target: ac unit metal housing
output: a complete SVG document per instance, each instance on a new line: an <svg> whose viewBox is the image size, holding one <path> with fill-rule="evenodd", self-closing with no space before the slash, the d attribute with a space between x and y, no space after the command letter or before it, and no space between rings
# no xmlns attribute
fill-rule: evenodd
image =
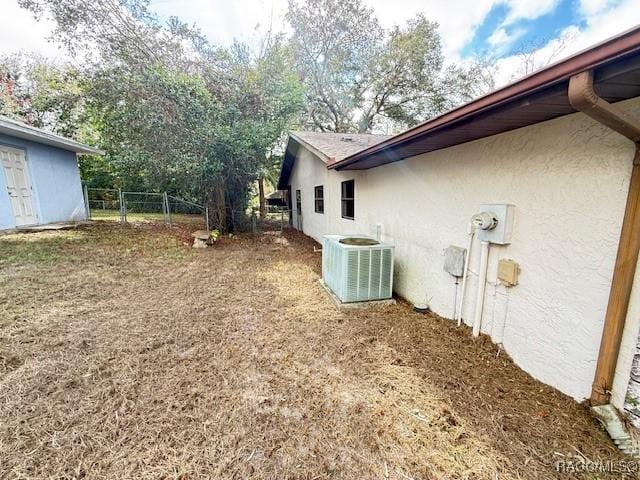
<svg viewBox="0 0 640 480"><path fill-rule="evenodd" d="M323 280L326 286L344 303L387 299L392 297L393 280L394 246L382 243L365 236L353 236L327 235L323 237L322 270ZM354 239L368 239L374 245L351 245L340 242L347 241Z"/></svg>

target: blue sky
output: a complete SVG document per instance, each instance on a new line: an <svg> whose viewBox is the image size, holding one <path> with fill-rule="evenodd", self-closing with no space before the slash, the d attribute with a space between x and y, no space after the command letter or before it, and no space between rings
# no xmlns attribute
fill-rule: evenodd
<svg viewBox="0 0 640 480"><path fill-rule="evenodd" d="M640 0L364 0L375 12L383 26L388 27L399 24L422 12L429 18L439 22L445 55L448 62L462 62L476 54L490 55L498 60L498 84L504 84L520 75L522 61L518 54L521 50L536 47L536 67L560 59L640 24ZM151 0L152 9L162 18L175 15L188 22L197 24L214 43L228 44L237 38L249 43L256 42L270 25L274 31L288 31L284 17L288 0ZM38 23L26 12L18 7L17 0L1 0L4 12L0 17L0 53L19 51L35 51L54 58L65 55L47 40L53 25L45 20Z"/></svg>
<svg viewBox="0 0 640 480"><path fill-rule="evenodd" d="M540 45L553 38L559 37L564 29L572 25L584 27L584 21L579 14L579 2L575 0L561 0L549 11L536 18L521 18L513 21L509 21L510 8L506 3L494 5L476 30L472 39L460 51L462 57L478 53L490 52L501 57L517 54L519 50L534 45Z"/></svg>

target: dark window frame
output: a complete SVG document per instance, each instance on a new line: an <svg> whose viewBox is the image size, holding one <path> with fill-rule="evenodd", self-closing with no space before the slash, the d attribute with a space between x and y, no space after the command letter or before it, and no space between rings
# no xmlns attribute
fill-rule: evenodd
<svg viewBox="0 0 640 480"><path fill-rule="evenodd" d="M355 179L350 180L346 180L341 183L341 214L342 218L350 220L355 220ZM351 189L350 196L348 190L351 184L350 191ZM349 216L349 210L352 213Z"/></svg>
<svg viewBox="0 0 640 480"><path fill-rule="evenodd" d="M324 192L323 185L319 185L314 187L314 212L320 214L324 214Z"/></svg>

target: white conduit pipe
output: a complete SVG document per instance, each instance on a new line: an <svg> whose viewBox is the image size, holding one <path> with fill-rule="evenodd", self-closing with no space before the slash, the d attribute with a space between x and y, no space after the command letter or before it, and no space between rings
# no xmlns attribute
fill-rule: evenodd
<svg viewBox="0 0 640 480"><path fill-rule="evenodd" d="M487 241L481 241L481 252L478 279L478 286L475 311L474 313L473 332L473 337L478 337L480 332L482 317L485 293L490 243Z"/></svg>
<svg viewBox="0 0 640 480"><path fill-rule="evenodd" d="M468 240L465 258L462 281L461 292L458 308L456 315L457 325L460 326L462 322L462 311L464 303L465 292L469 266L470 256L473 240L475 233L475 229L470 221L468 228Z"/></svg>

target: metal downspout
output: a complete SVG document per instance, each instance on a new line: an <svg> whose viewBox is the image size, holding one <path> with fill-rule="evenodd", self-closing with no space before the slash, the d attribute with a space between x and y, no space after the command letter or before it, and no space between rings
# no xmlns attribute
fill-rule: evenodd
<svg viewBox="0 0 640 480"><path fill-rule="evenodd" d="M612 280L591 396L591 406L605 405L609 403L625 323L640 249L640 122L598 96L593 89L593 71L585 71L570 78L568 97L573 107L633 141L636 147L626 205Z"/></svg>

